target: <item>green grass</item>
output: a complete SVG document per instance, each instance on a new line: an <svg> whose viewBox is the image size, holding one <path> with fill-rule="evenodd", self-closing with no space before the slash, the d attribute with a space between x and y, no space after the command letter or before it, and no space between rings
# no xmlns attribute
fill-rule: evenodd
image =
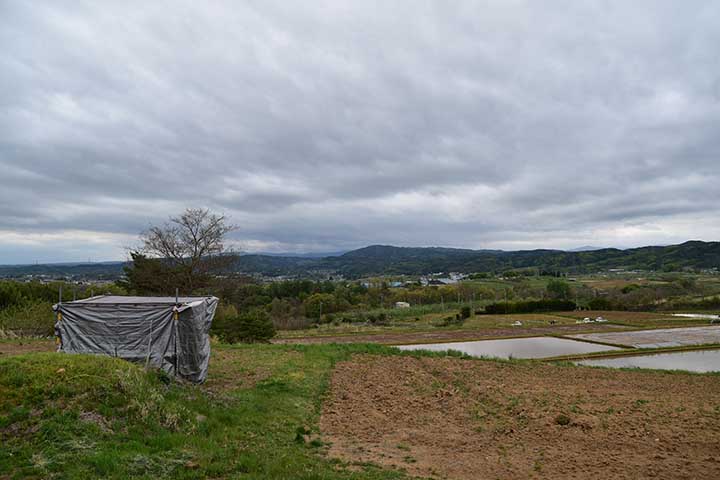
<svg viewBox="0 0 720 480"><path fill-rule="evenodd" d="M321 401L333 364L355 352L398 353L391 349L369 345L343 346L292 346L255 345L251 346L220 346L214 351L225 359L210 367L218 371L218 378L203 386L178 384L163 376L113 358L46 353L0 358L0 478L110 478L232 478L379 479L402 478L402 474L365 465L349 467L323 457L321 443L296 442L298 428L307 426L316 433ZM233 368L237 371L238 384L232 384Z"/></svg>

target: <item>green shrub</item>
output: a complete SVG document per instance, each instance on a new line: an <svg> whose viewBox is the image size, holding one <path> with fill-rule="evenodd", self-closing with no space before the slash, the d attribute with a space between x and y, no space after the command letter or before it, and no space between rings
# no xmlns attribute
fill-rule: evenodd
<svg viewBox="0 0 720 480"><path fill-rule="evenodd" d="M42 336L51 336L54 330L55 316L52 310L52 304L48 302L32 302L27 304L14 306L0 310L0 330L12 332L19 335Z"/></svg>
<svg viewBox="0 0 720 480"><path fill-rule="evenodd" d="M606 298L599 297L593 299L588 303L588 307L592 310L612 310L613 306L611 302Z"/></svg>
<svg viewBox="0 0 720 480"><path fill-rule="evenodd" d="M460 311L460 315L462 319L466 319L470 317L471 315L471 310L470 306L463 306Z"/></svg>
<svg viewBox="0 0 720 480"><path fill-rule="evenodd" d="M627 294L635 290L642 288L640 285L634 283L632 284L627 285L621 289L622 294Z"/></svg>
<svg viewBox="0 0 720 480"><path fill-rule="evenodd" d="M367 317L368 322L375 325L386 325L389 323L387 314L383 312L381 312L376 315L370 313Z"/></svg>
<svg viewBox="0 0 720 480"><path fill-rule="evenodd" d="M217 322L213 326L213 333L219 337L222 341L229 343L261 343L269 341L276 333L275 328L268 314L264 310L257 309L244 312L236 317L229 317Z"/></svg>
<svg viewBox="0 0 720 480"><path fill-rule="evenodd" d="M555 311L571 311L576 310L577 306L574 301L545 299L547 300L526 301L518 302L503 302L490 304L485 307L485 314L500 314L523 313L548 312Z"/></svg>
<svg viewBox="0 0 720 480"><path fill-rule="evenodd" d="M440 323L435 325L440 327L455 326L462 325L465 320L460 314L456 314L454 317L452 316L445 317Z"/></svg>
<svg viewBox="0 0 720 480"><path fill-rule="evenodd" d="M562 426L566 426L570 424L571 420L567 415L563 414L559 414L555 419L555 423Z"/></svg>

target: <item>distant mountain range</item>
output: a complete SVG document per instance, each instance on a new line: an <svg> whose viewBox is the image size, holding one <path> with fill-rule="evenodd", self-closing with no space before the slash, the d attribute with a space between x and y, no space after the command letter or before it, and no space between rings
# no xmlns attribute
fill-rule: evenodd
<svg viewBox="0 0 720 480"><path fill-rule="evenodd" d="M402 247L375 245L347 252L340 255L319 257L251 254L240 255L233 268L234 272L272 276L287 275L309 276L320 274L340 274L352 278L375 275L417 275L438 272L500 272L515 269L535 269L573 273L585 273L621 268L632 270L681 270L685 268L703 269L720 268L720 242L689 241L679 245L642 247L622 250L613 248L587 249L580 251L566 251L545 249L520 251L478 250L432 247ZM0 266L0 277L18 277L24 275L70 276L77 278L112 279L121 276L124 262Z"/></svg>
<svg viewBox="0 0 720 480"><path fill-rule="evenodd" d="M269 256L274 257L286 257L309 258L319 258L339 256L343 255L347 251L339 251L337 252L308 252L304 253L282 252L277 253L273 252L255 252L251 255ZM246 253L243 255L247 255L251 253Z"/></svg>
<svg viewBox="0 0 720 480"><path fill-rule="evenodd" d="M582 246L580 247L574 248L566 251L572 252L576 252L593 251L606 249L607 247L586 246Z"/></svg>
<svg viewBox="0 0 720 480"><path fill-rule="evenodd" d="M123 267L127 262L116 261L118 262L87 262L75 263L69 262L45 264L11 265L0 265L0 278L18 278L31 275L36 276L43 276L53 278L59 278L68 277L80 279L107 280L114 280L120 277L123 272Z"/></svg>
<svg viewBox="0 0 720 480"><path fill-rule="evenodd" d="M418 248L375 245L351 251L339 256L316 259L289 257L269 259L261 256L248 255L240 257L236 268L240 271L250 272L261 272L269 275L302 274L311 271L335 272L350 277L374 275L424 274L436 272L498 272L515 269L535 268L542 270L576 273L593 272L617 268L645 270L680 270L684 268L711 269L720 267L720 242L691 241L678 245L657 247L653 246L621 250L613 248L572 252L546 249L520 251L476 250L432 247L428 248Z"/></svg>

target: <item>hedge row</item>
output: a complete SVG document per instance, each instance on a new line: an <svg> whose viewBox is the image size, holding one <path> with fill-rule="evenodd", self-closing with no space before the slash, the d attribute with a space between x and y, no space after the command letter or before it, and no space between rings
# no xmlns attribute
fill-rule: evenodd
<svg viewBox="0 0 720 480"><path fill-rule="evenodd" d="M485 308L484 312L479 313L492 314L530 313L542 312L561 311L574 311L577 307L576 302L565 300L549 300L526 301L506 303L506 302L489 304Z"/></svg>

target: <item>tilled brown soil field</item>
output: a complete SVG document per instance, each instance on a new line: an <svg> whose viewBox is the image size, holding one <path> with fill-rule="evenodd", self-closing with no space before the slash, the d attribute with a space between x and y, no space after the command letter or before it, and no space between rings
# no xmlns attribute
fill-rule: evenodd
<svg viewBox="0 0 720 480"><path fill-rule="evenodd" d="M418 344L438 342L468 341L504 337L555 335L566 335L578 333L591 332L622 331L625 327L608 324L593 324L592 326L584 325L559 325L544 327L520 328L497 328L404 332L393 332L370 334L356 334L325 336L320 335L303 337L273 339L271 343L282 344L314 344L337 343L374 343L390 345L418 343Z"/></svg>
<svg viewBox="0 0 720 480"><path fill-rule="evenodd" d="M362 355L336 365L328 398L323 408L320 425L324 440L330 443L328 455L350 462L371 462L387 467L404 469L412 475L458 479L515 479L538 478L567 479L701 479L720 478L720 376L621 371L527 363L512 363L444 358Z"/></svg>

